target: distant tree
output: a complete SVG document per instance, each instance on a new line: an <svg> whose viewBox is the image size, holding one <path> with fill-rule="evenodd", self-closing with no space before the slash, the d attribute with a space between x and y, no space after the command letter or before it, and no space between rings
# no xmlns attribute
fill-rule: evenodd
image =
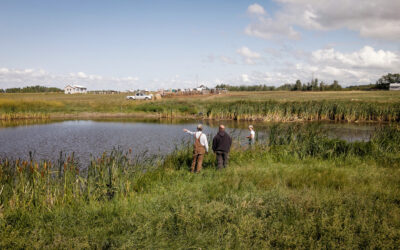
<svg viewBox="0 0 400 250"><path fill-rule="evenodd" d="M311 84L311 90L314 91L318 90L318 79L317 78L313 80Z"/></svg>
<svg viewBox="0 0 400 250"><path fill-rule="evenodd" d="M284 84L278 87L277 90L279 90L290 91L294 89L294 85L287 83L285 84Z"/></svg>
<svg viewBox="0 0 400 250"><path fill-rule="evenodd" d="M395 83L400 82L400 75L399 73L393 74L389 73L389 74L382 76L376 83L376 89L384 89L388 90L390 85L390 83Z"/></svg>
<svg viewBox="0 0 400 250"><path fill-rule="evenodd" d="M4 89L0 89L0 93L5 93Z"/></svg>
<svg viewBox="0 0 400 250"><path fill-rule="evenodd" d="M311 81L306 83L307 84L302 84L300 80L296 80L295 84L286 83L276 88L274 86L260 85L245 85L235 86L223 84L217 85L216 88L225 88L230 91L272 91L276 90L293 91L335 91L342 90L342 87L336 79L331 85L325 84L322 80L321 82L316 78Z"/></svg>
<svg viewBox="0 0 400 250"><path fill-rule="evenodd" d="M5 90L5 92L10 93L33 93L52 92L62 92L63 90L53 87L46 87L37 85L35 86L29 86L21 88L9 88Z"/></svg>
<svg viewBox="0 0 400 250"><path fill-rule="evenodd" d="M338 91L336 90L341 90L342 88L338 81L337 80L333 80L335 81L329 86L329 90Z"/></svg>
<svg viewBox="0 0 400 250"><path fill-rule="evenodd" d="M294 86L294 89L293 90L297 91L301 91L302 89L302 84L300 80L297 80Z"/></svg>
<svg viewBox="0 0 400 250"><path fill-rule="evenodd" d="M319 84L319 90L321 91L325 91L325 87L326 89L325 84L322 80Z"/></svg>

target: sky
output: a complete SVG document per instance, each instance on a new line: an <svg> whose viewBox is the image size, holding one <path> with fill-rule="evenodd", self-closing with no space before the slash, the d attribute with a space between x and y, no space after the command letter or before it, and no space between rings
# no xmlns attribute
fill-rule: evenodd
<svg viewBox="0 0 400 250"><path fill-rule="evenodd" d="M190 0L115 0L62 0L0 0L0 88L20 87L34 85L53 86L62 88L69 84L85 85L90 90L111 89L115 90L175 88L190 88L203 84L212 87L218 84L243 85L263 84L277 86L287 83L293 83L298 79L305 83L313 77L330 84L337 79L342 86L374 83L381 75L400 72L400 0L263 0L254 1Z"/></svg>

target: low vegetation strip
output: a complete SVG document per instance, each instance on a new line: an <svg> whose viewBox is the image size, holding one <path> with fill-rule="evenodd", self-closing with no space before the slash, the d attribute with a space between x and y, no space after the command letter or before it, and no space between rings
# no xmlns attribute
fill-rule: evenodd
<svg viewBox="0 0 400 250"><path fill-rule="evenodd" d="M233 102L223 102L195 103L196 104L178 102L170 103L165 103L158 102L141 104L135 108L137 111L157 113L164 117L170 117L176 115L183 114L194 115L199 114L202 118L209 119L259 120L266 121L316 121L320 120L341 121L346 121L351 122L355 121L400 122L400 103L379 103L357 102L331 101L314 101L292 102L262 101L235 101Z"/></svg>
<svg viewBox="0 0 400 250"><path fill-rule="evenodd" d="M10 159L1 159L0 164L0 248L236 248L396 248L400 243L400 182L400 145L400 132L398 127L382 128L367 142L355 142L351 143L336 139L329 139L320 132L320 128L314 125L306 126L275 126L271 128L269 142L246 150L236 145L231 155L231 165L222 171L215 171L214 155L208 154L204 160L205 170L199 174L190 174L188 170L191 160L191 149L186 147L162 159L129 159L129 152L124 153L117 150L92 160L86 169L76 165L73 155L65 158L62 154L57 162Z"/></svg>
<svg viewBox="0 0 400 250"><path fill-rule="evenodd" d="M299 97L293 96L292 92L279 92L261 94L248 94L244 95L234 94L226 96L215 96L171 98L155 101L126 101L123 95L81 95L75 96L60 94L6 94L0 95L0 119L7 120L22 118L39 118L58 117L74 115L82 115L92 113L109 115L114 114L129 116L151 115L159 117L192 117L206 119L262 120L263 121L306 121L323 120L356 122L354 121L400 122L400 95L378 91L370 93L366 96L362 93L355 93L344 98L335 92L334 95L338 95L338 99L325 99L330 96L323 93L308 93ZM285 95L288 99L282 99Z"/></svg>

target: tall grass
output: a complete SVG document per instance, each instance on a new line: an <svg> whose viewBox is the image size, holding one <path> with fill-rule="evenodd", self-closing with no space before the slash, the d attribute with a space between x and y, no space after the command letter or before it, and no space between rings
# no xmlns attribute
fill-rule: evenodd
<svg viewBox="0 0 400 250"><path fill-rule="evenodd" d="M0 248L236 248L396 248L400 243L400 189L399 178L400 132L398 127L378 129L369 142L350 142L326 138L318 126L272 126L267 144L257 144L249 149L236 145L231 153L231 164L227 169L220 171L215 170L215 156L211 154L205 155L205 170L199 174L190 174L191 148L185 147L164 158L132 158L129 152L113 151L91 160L89 166L79 166L73 154L69 156L62 154L56 162L46 161L37 162L33 157L27 161L4 159L0 160Z"/></svg>
<svg viewBox="0 0 400 250"><path fill-rule="evenodd" d="M301 98L294 98L293 93L279 92L273 94L269 93L259 94L250 94L239 96L205 97L168 98L159 101L137 102L125 100L124 95L89 95L71 96L59 94L47 95L10 95L0 96L0 119L37 118L58 115L98 113L110 114L115 113L128 116L133 114L140 115L151 115L168 118L179 117L192 117L210 119L252 120L271 121L314 121L321 120L354 122L361 121L388 122L400 122L400 103L396 94L374 91L366 97L359 94L346 95L342 98L332 99L335 93L327 97L325 93L317 93L301 94ZM353 95L362 99L354 99ZM387 97L387 100L381 99ZM284 98L286 95L289 99Z"/></svg>
<svg viewBox="0 0 400 250"><path fill-rule="evenodd" d="M310 121L321 120L344 121L352 122L355 121L387 121L396 122L400 121L400 104L396 103L390 104L359 102L317 101L293 102L284 102L270 101L262 102L240 101L229 103L214 103L207 106L207 114L209 118L244 120L284 121Z"/></svg>
<svg viewBox="0 0 400 250"><path fill-rule="evenodd" d="M135 109L142 112L151 112L156 113L163 117L174 117L174 115L197 115L206 119L255 120L281 122L292 121L321 121L321 120L354 122L359 121L396 122L400 121L400 103L383 103L339 101L304 101L300 102L256 101L247 101L219 102L213 101L206 103L201 102L197 103L182 102L170 103L164 103L160 102L139 104Z"/></svg>

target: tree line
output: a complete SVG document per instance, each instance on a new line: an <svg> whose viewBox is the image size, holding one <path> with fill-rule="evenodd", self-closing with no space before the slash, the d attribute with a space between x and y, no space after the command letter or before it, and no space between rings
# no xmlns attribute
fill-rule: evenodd
<svg viewBox="0 0 400 250"><path fill-rule="evenodd" d="M63 90L59 88L53 87L48 87L37 85L35 86L29 86L21 88L14 88L0 89L0 93L39 93L58 92L63 92Z"/></svg>
<svg viewBox="0 0 400 250"><path fill-rule="evenodd" d="M393 74L389 73L389 74L382 76L375 84L363 85L354 85L344 88L343 88L336 79L331 84L327 84L324 82L314 78L311 82L303 83L298 79L294 84L284 84L278 87L273 86L261 85L243 85L237 86L222 84L216 86L216 88L224 88L230 91L277 91L281 90L290 91L329 91L352 90L388 90L391 83L400 83L400 74Z"/></svg>
<svg viewBox="0 0 400 250"><path fill-rule="evenodd" d="M318 79L314 79L311 83L304 84L298 79L295 84L284 84L278 87L273 86L261 85L244 85L236 86L221 84L216 86L216 88L224 88L230 91L277 91L281 90L292 91L335 91L343 89L341 85L336 80L331 84L327 84L322 81L318 81Z"/></svg>

